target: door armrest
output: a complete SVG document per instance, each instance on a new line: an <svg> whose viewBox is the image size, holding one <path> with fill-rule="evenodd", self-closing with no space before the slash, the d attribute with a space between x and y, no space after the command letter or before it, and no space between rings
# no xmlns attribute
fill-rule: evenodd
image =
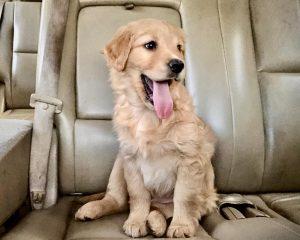
<svg viewBox="0 0 300 240"><path fill-rule="evenodd" d="M0 119L0 225L8 219L21 205L26 199L28 191L28 178L29 168L30 150L31 140L32 124L30 121L9 119Z"/></svg>

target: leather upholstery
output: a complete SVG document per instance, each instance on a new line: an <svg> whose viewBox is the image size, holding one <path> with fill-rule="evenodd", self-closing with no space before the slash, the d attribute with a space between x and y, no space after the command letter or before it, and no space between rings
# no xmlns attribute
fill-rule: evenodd
<svg viewBox="0 0 300 240"><path fill-rule="evenodd" d="M300 68L300 60L299 56L300 52L300 48L299 13L299 2L295 0L275 1L261 0L251 0L250 3L253 25L254 36L256 47L257 67L259 71L270 72L299 72ZM274 18L269 16L276 16Z"/></svg>
<svg viewBox="0 0 300 240"><path fill-rule="evenodd" d="M29 108L29 103L30 95L34 92L35 86L36 55L37 51L38 41L39 24L40 20L40 11L41 3L25 3L19 2L15 3L14 14L14 32L13 51L12 74L12 97L12 108Z"/></svg>
<svg viewBox="0 0 300 240"><path fill-rule="evenodd" d="M265 192L296 191L300 191L300 181L299 177L300 171L300 150L299 146L300 140L300 109L299 105L300 99L300 84L299 80L300 74L300 58L299 2L295 0L281 1L275 1L271 5L271 2L266 0L251 0L250 5L252 18L253 40L255 43L255 49L257 64L258 77L260 86L263 114L265 134L265 150L264 173L260 190ZM270 14L276 15L276 18L269 18Z"/></svg>
<svg viewBox="0 0 300 240"><path fill-rule="evenodd" d="M216 174L216 181L219 191L224 192L292 191L298 191L300 186L299 181L295 174L300 174L300 168L299 159L300 149L296 147L299 143L299 112L299 81L295 81L298 77L298 73L288 73L292 67L286 67L286 73L269 73L256 65L256 61L263 52L268 52L263 47L273 45L276 49L280 48L277 41L259 45L259 38L266 39L269 31L273 37L281 28L275 26L277 22L263 21L267 14L258 12L268 6L281 16L280 19L286 19L296 25L297 8L283 7L278 2L271 7L268 1L250 1L251 7L249 9L249 1L242 1L231 0L227 1L219 1L213 12L210 7L213 3L202 5L203 14L210 14L210 24L214 23L211 19L214 15L219 16L219 25L215 25L221 35L222 46L217 49L219 53L223 53L223 78L217 78L218 84L225 83L225 86L215 85L213 91L222 89L223 93L211 94L206 83L211 84L209 77L213 71L220 73L222 68L218 68L218 61L211 65L216 69L209 71L209 63L201 70L200 66L206 62L208 58L201 59L201 64L193 67L194 58L187 72L193 77L191 82L187 77L187 87L192 90L196 105L209 103L210 99L218 100L218 96L222 96L222 104L227 106L220 108L216 103L207 105L210 111L199 111L200 115L204 117L213 127L219 138L219 148L214 163ZM285 41L280 42L283 47L294 49L287 51L299 52L300 48L296 48L299 38L295 32L295 27L290 27L291 33L284 35ZM214 59L218 59L211 49L204 49L200 52L201 47L194 45L192 54L187 53L188 58L196 54L200 56L209 56ZM193 35L193 41L209 43L210 35L202 33L202 41L198 40L198 35ZM207 118L214 109L219 110L218 115ZM268 31L257 32L259 28L268 29ZM208 76L208 78L201 77L200 71ZM220 126L231 132L226 134ZM196 81L195 76L200 76L201 81ZM201 21L196 25L202 30ZM283 69L278 68L272 70L278 72ZM225 125L224 118L228 121L229 125ZM186 18L182 16L183 26ZM216 124L221 118L223 122ZM200 96L204 97L199 101ZM191 13L188 18L192 18Z"/></svg>
<svg viewBox="0 0 300 240"><path fill-rule="evenodd" d="M254 239L252 240L259 239L267 239L282 240L280 239L296 240L300 238L300 234L288 228L283 224L271 218L266 218L260 217L262 218L252 218L244 219L241 221L224 221L220 224L214 224L217 226L211 234L215 239L229 240L236 239L234 240Z"/></svg>
<svg viewBox="0 0 300 240"><path fill-rule="evenodd" d="M299 147L300 139L300 109L299 105L300 101L300 81L299 83L300 73L260 73L260 81L262 96L262 101L264 110L264 114L266 138L266 153L264 166L265 172L262 183L262 190L266 192L269 191L277 192L284 191L299 191L300 187L300 181L299 177L300 171L300 151Z"/></svg>
<svg viewBox="0 0 300 240"><path fill-rule="evenodd" d="M258 239L273 239L277 240L284 239L299 239L300 235L300 226L286 219L270 208L265 203L262 196L252 195L243 195L246 199L251 201L257 208L270 216L271 218L262 217L233 220L230 221L225 219L218 211L215 211L205 218L201 223L206 230L213 238L218 239L234 239L238 240L251 239L255 240Z"/></svg>
<svg viewBox="0 0 300 240"><path fill-rule="evenodd" d="M233 149L233 131L232 118L229 94L229 89L226 80L226 69L224 65L224 59L222 47L222 37L220 31L220 22L218 14L218 1L205 0L203 1L183 1L180 7L181 19L183 28L187 35L186 44L186 66L187 74L185 83L187 88L192 95L197 112L207 122L211 125L218 138L218 144L216 156L213 162L215 166L216 178L216 185L223 191L228 190L227 184L230 173L230 162L233 156L232 147Z"/></svg>
<svg viewBox="0 0 300 240"><path fill-rule="evenodd" d="M1 239L5 240L58 240L63 239L67 227L68 219L72 204L72 197L67 197L61 199L55 206L48 209L47 210L35 211L30 212L27 216L18 223L19 224Z"/></svg>
<svg viewBox="0 0 300 240"><path fill-rule="evenodd" d="M111 121L99 120L76 120L75 125L75 163L76 185L76 192L101 192L105 191L110 173L113 165L113 161L110 161L117 155L118 149L117 139L115 135L112 134L113 130Z"/></svg>
<svg viewBox="0 0 300 240"><path fill-rule="evenodd" d="M90 239L118 239L129 238L122 232L122 225L127 217L127 213L111 215L95 221L83 222L74 221L72 217L78 206L72 197L62 197L57 205L46 210L36 211L32 212L20 221L18 225L2 238L4 240L32 240L30 239L47 240L65 239L69 240ZM210 227L206 229L217 239L235 239L239 240L250 239L273 239L277 240L288 239L299 239L300 233L299 226L288 221L266 206L262 199L256 196L245 196L274 218L270 219L264 218L255 219L257 218L248 219L245 221L224 221L218 213L213 213L202 223L207 228L206 224L210 223ZM213 239L199 228L195 239L209 240ZM222 223L221 225L211 224L217 221ZM216 228L211 226L217 226Z"/></svg>
<svg viewBox="0 0 300 240"><path fill-rule="evenodd" d="M288 219L300 225L300 194L298 193L276 193L272 194L265 194L261 195L261 197L271 209L272 209Z"/></svg>
<svg viewBox="0 0 300 240"><path fill-rule="evenodd" d="M33 109L11 109L6 111L1 114L0 115L0 119L15 119L28 120L33 121L34 111Z"/></svg>
<svg viewBox="0 0 300 240"><path fill-rule="evenodd" d="M12 60L13 38L13 26L14 4L9 2L7 2L4 7L2 15L2 18L0 32L0 37L1 41L0 42L0 82L5 84L5 97L6 105L12 105L11 102L11 78Z"/></svg>
<svg viewBox="0 0 300 240"><path fill-rule="evenodd" d="M127 213L108 216L98 220L89 222L81 222L75 221L71 218L77 206L72 197L65 197L59 200L57 205L46 210L34 211L29 214L23 219L22 219L18 225L2 238L4 240L58 240L63 239L72 240L95 239L93 240L102 239L128 239L128 237L123 233L122 226L127 217ZM197 234L197 239L212 240L212 238L199 227Z"/></svg>
<svg viewBox="0 0 300 240"><path fill-rule="evenodd" d="M0 81L5 83L5 90L6 109L23 108L29 108L29 101L31 93L33 93L35 88L35 80L36 62L40 16L40 12L41 2L9 2L5 4L0 33L0 49L1 53L0 62Z"/></svg>
<svg viewBox="0 0 300 240"><path fill-rule="evenodd" d="M31 134L32 124L30 121L14 120L0 120L0 131L1 135L0 142L0 210L0 225L13 213L17 210L26 198L27 194L28 180L29 162L31 139Z"/></svg>
<svg viewBox="0 0 300 240"><path fill-rule="evenodd" d="M228 86L228 93L230 97L233 129L233 155L231 161L227 162L230 172L227 179L227 187L230 192L254 192L258 190L260 186L263 174L264 150L264 137L260 97L260 93L255 65L254 49L252 39L250 19L250 14L247 1L240 1L230 0L228 1L219 1L220 29L222 35L224 52L224 59L226 70L226 79ZM218 169L218 163L216 165Z"/></svg>
<svg viewBox="0 0 300 240"><path fill-rule="evenodd" d="M1 83L0 84L0 114L4 112L5 110L5 85Z"/></svg>

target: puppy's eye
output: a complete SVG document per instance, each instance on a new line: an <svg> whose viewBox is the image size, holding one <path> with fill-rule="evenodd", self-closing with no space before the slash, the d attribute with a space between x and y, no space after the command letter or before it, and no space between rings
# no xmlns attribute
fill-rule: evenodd
<svg viewBox="0 0 300 240"><path fill-rule="evenodd" d="M179 44L178 43L177 48L179 51L183 51L182 46L183 45Z"/></svg>
<svg viewBox="0 0 300 240"><path fill-rule="evenodd" d="M152 50L156 49L157 45L158 44L154 41L151 41L147 43L143 46L147 49Z"/></svg>

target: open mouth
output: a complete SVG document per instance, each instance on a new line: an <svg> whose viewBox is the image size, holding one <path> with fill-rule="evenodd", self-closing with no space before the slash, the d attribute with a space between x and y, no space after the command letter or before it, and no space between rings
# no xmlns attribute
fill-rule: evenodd
<svg viewBox="0 0 300 240"><path fill-rule="evenodd" d="M150 102L153 106L154 105L153 98L153 80L152 80L144 74L141 74L141 78L144 88L146 95L146 100ZM172 81L172 79L168 79L170 80L160 81L160 83L168 83L168 85L171 85Z"/></svg>
<svg viewBox="0 0 300 240"><path fill-rule="evenodd" d="M153 81L145 75L143 74L141 74L141 78L144 88L146 95L146 100L149 101L152 105L154 104L153 101Z"/></svg>
<svg viewBox="0 0 300 240"><path fill-rule="evenodd" d="M144 88L146 96L146 100L150 102L153 105L157 115L160 119L166 119L172 114L173 110L173 101L171 96L169 87L172 81L171 79L166 80L162 81L154 81L150 79L150 78L143 74L141 74L141 78Z"/></svg>

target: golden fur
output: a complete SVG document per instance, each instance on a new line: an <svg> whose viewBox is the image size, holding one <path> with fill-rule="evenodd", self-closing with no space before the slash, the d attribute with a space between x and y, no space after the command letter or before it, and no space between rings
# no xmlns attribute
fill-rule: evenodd
<svg viewBox="0 0 300 240"><path fill-rule="evenodd" d="M95 200L87 203L78 210L75 217L80 220L94 219L127 209L129 196L130 214L123 227L126 234L133 237L146 236L149 228L155 236L161 236L166 233L168 237L187 237L194 236L199 223L199 219L215 207L216 195L214 187L214 175L211 160L214 153L215 139L211 130L196 114L191 98L182 83L184 76L184 71L177 76L177 82L173 79L170 85L170 91L173 102L173 113L168 119L159 119L156 114L151 103L146 100L145 91L141 79L141 74L145 74L153 80L158 81L168 78L168 67L166 63L171 59L176 58L184 61L183 47L177 48L184 45L184 37L181 30L165 22L152 19L144 19L129 24L119 29L110 43L106 46L104 53L110 69L111 85L115 95L114 124L120 144L120 149L111 174L105 196L99 195L88 197L86 201ZM153 52L145 49L144 44L154 39L159 44ZM171 223L167 230L166 218L173 216Z"/></svg>

